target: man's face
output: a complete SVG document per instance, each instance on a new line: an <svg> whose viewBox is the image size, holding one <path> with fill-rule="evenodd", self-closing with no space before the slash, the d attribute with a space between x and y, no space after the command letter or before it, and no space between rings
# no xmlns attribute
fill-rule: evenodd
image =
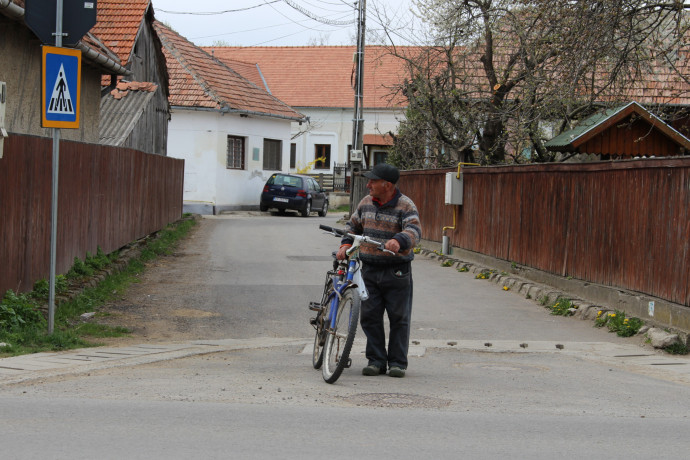
<svg viewBox="0 0 690 460"><path fill-rule="evenodd" d="M369 195L380 200L385 199L389 193L389 184L393 185L388 182L382 179L369 179L366 185L369 192Z"/></svg>

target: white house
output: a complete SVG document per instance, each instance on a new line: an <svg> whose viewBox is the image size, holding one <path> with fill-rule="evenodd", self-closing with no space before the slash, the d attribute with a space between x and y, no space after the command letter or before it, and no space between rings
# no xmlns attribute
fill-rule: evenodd
<svg viewBox="0 0 690 460"><path fill-rule="evenodd" d="M163 45L170 81L170 94L171 116L168 133L168 156L185 159L184 211L205 214L216 214L223 210L258 208L260 194L266 180L276 171L288 172L290 166L291 126L293 122L298 125L307 121L304 116L191 43L161 23L157 21L154 25Z"/></svg>
<svg viewBox="0 0 690 460"><path fill-rule="evenodd" d="M292 123L292 152L290 168L294 171L314 164L309 173L332 172L335 164L348 164L353 135L354 101L353 79L354 75L356 46L317 46L313 47L208 47L204 49L230 66L309 118L309 124ZM391 55L385 47L367 46L365 50L363 104L365 165L370 166L385 160L388 148L393 142L389 133L397 133L399 122L404 116L405 102L402 96L393 94L395 88L406 79L404 61ZM325 162L314 160L325 157Z"/></svg>

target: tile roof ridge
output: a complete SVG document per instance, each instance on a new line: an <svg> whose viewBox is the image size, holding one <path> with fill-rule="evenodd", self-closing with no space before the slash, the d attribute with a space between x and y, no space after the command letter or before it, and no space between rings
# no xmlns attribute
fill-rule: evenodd
<svg viewBox="0 0 690 460"><path fill-rule="evenodd" d="M228 104L212 90L210 85L202 75L198 72L193 64L187 59L185 55L178 47L176 42L182 42L198 49L212 59L212 58L206 51L199 47L171 28L158 20L155 20L153 25L163 29L163 33L157 32L163 45L167 47L172 56L176 59L182 68L199 84L202 89L216 104L218 108Z"/></svg>

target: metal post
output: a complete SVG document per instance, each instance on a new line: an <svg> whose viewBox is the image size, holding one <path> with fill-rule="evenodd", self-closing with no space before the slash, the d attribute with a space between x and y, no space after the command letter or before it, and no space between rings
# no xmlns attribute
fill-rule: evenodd
<svg viewBox="0 0 690 460"><path fill-rule="evenodd" d="M54 330L55 306L56 263L57 218L58 208L59 147L60 137L60 128L53 128L52 170L52 192L51 215L50 267L49 284L48 328L48 334L52 334ZM63 0L56 0L56 20L55 43L55 47L62 47L62 43L63 33L62 29L63 19Z"/></svg>
<svg viewBox="0 0 690 460"><path fill-rule="evenodd" d="M363 151L363 100L363 92L365 37L366 0L359 0L358 28L357 41L356 76L355 87L354 115L353 126L353 134L352 149L356 150ZM354 201L355 191L355 173L360 172L361 162L354 162L350 160L351 179L350 194L350 207L351 213L358 202Z"/></svg>

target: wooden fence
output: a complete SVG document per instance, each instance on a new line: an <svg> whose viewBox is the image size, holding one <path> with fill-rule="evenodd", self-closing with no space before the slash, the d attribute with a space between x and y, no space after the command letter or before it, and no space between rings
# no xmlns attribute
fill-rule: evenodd
<svg viewBox="0 0 690 460"><path fill-rule="evenodd" d="M444 205L445 173L453 170L403 171L399 184L400 189L414 200L419 209L425 240L442 241L443 227L453 227L455 214L455 229L445 230L452 245L556 274L643 293L690 307L690 157L670 159L654 159L578 164L558 164L463 168L464 201L462 206Z"/></svg>
<svg viewBox="0 0 690 460"><path fill-rule="evenodd" d="M184 173L184 161L129 149L62 141L60 145L56 270L58 274L66 272L73 264L75 256L83 260L88 252L94 255L99 247L107 253L163 228L181 217ZM4 155L0 162L0 296L8 289L19 291L31 290L34 282L49 277L52 186L52 139L13 134L4 141Z"/></svg>
<svg viewBox="0 0 690 460"><path fill-rule="evenodd" d="M559 275L638 292L690 307L690 157L669 159L655 159L576 164L520 165L516 166L466 167L462 169L464 198L461 206L445 205L445 176L447 172L457 173L457 169L410 171L402 171L398 187L418 205L423 230L422 238L441 243L445 227L456 227L445 231L451 245ZM357 203L366 194L364 177L356 176L352 199Z"/></svg>

